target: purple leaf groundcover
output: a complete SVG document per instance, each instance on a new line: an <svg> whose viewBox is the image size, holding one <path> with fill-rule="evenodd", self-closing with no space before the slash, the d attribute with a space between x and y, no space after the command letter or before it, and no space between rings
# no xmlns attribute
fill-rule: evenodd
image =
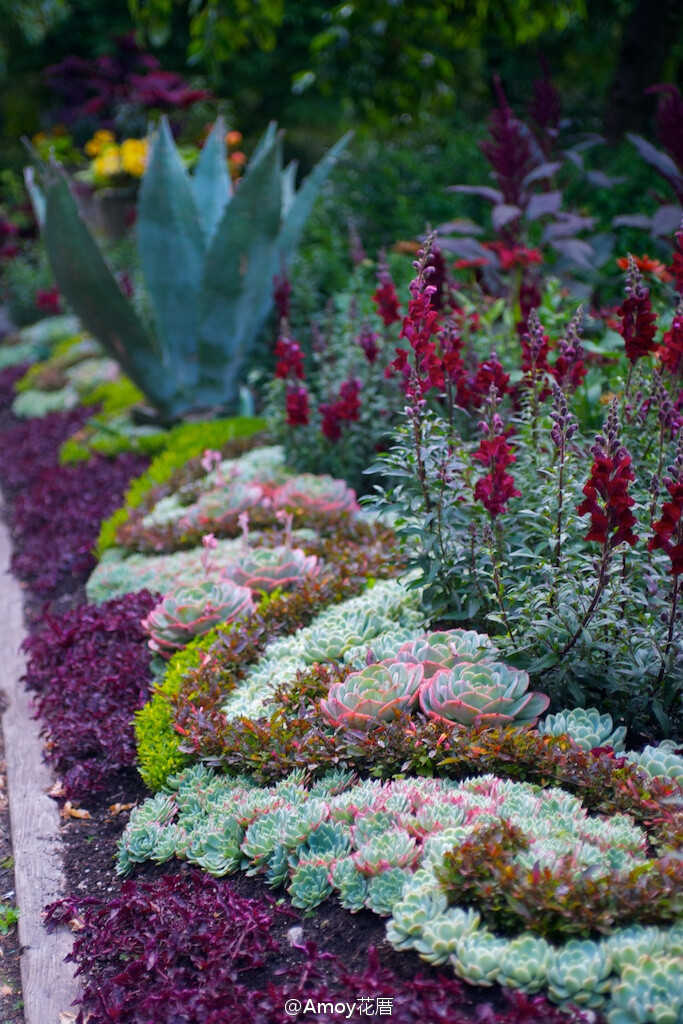
<svg viewBox="0 0 683 1024"><path fill-rule="evenodd" d="M26 372L29 366L28 362L8 367L0 371L0 409L9 405L13 399L15 394L15 384Z"/></svg>
<svg viewBox="0 0 683 1024"><path fill-rule="evenodd" d="M66 466L46 467L35 480L15 496L10 518L15 540L15 553L12 560L12 570L28 584L37 595L48 597L59 587L75 581L81 583L97 563L92 550L97 539L101 522L122 503L123 495L131 478L140 474L149 463L138 455L124 454L114 459L96 456L87 462Z"/></svg>
<svg viewBox="0 0 683 1024"><path fill-rule="evenodd" d="M63 778L67 797L77 799L103 789L111 772L135 764L136 749L132 723L133 714L149 699L151 653L140 620L158 603L158 596L142 591L118 598L99 606L82 605L60 616L47 616L40 631L25 640L23 646L29 657L25 681L27 686L38 693L36 705L48 736L47 757Z"/></svg>
<svg viewBox="0 0 683 1024"><path fill-rule="evenodd" d="M60 446L69 436L82 427L85 422L93 413L93 406L66 412L54 412L42 417L18 421L14 419L8 429L3 431L0 446L0 483L9 491L16 491L37 481L43 472L58 466L58 454ZM0 376L0 405L12 400L13 389L3 387L4 377L10 371L4 371Z"/></svg>
<svg viewBox="0 0 683 1024"><path fill-rule="evenodd" d="M517 991L497 1000L465 986L450 974L433 972L404 977L381 965L376 951L370 947L364 972L352 975L338 957L305 941L293 948L276 937L276 928L289 913L262 898L248 899L236 893L230 882L213 878L191 869L149 882L124 882L119 894L111 897L70 897L47 908L47 926L78 920L79 928L71 956L83 984L83 1002L76 1024L188 1024L283 1024L291 1022L390 1020L395 1024L530 1024L577 1024L588 1019L577 1013L563 1013L541 996L531 998ZM333 1004L336 1009L317 1012L317 1004ZM338 1008L340 1003L363 1008L359 1011ZM305 1011L309 999L316 1009ZM368 1013L382 1005L384 1011Z"/></svg>

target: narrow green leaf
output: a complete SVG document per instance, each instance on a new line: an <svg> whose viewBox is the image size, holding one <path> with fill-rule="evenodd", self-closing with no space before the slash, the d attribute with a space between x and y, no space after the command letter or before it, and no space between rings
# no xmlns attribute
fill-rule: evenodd
<svg viewBox="0 0 683 1024"><path fill-rule="evenodd" d="M331 172L339 157L348 144L354 133L350 132L344 135L328 152L318 163L302 184L291 203L278 240L278 245L281 255L285 256L295 248L321 188L324 182Z"/></svg>
<svg viewBox="0 0 683 1024"><path fill-rule="evenodd" d="M51 173L45 184L46 208L44 236L48 255L58 287L80 319L84 327L96 337L132 380L157 408L163 411L173 398L175 386L169 375L162 372L158 357L144 328L132 307L123 294L105 262L99 249L78 213L77 206L66 179L62 173Z"/></svg>
<svg viewBox="0 0 683 1024"><path fill-rule="evenodd" d="M191 178L191 185L207 247L211 240L216 228L233 193L232 181L228 170L224 137L225 129L223 118L219 115L200 153Z"/></svg>
<svg viewBox="0 0 683 1024"><path fill-rule="evenodd" d="M286 219L295 197L296 187L296 177L299 165L297 160L293 160L282 170L282 220Z"/></svg>
<svg viewBox="0 0 683 1024"><path fill-rule="evenodd" d="M136 233L143 275L153 305L165 371L175 373L186 389L191 390L196 382L196 351L199 316L199 301L205 246L197 208L192 192L189 176L178 153L167 120L163 117L153 141L148 167L142 181L137 211Z"/></svg>
<svg viewBox="0 0 683 1024"><path fill-rule="evenodd" d="M248 347L253 344L264 323L272 304L272 281L278 267L276 242L280 221L281 199L281 142L277 139L248 175L243 178L217 229L206 259L201 299L202 315L199 346L200 395L203 404L233 406L238 401L240 377Z"/></svg>
<svg viewBox="0 0 683 1024"><path fill-rule="evenodd" d="M246 177L257 167L259 162L262 158L276 142L277 136L277 122L271 121L267 128L257 143L246 166L244 177Z"/></svg>
<svg viewBox="0 0 683 1024"><path fill-rule="evenodd" d="M42 188L38 183L36 179L35 168L31 166L26 166L23 173L25 185L29 196L38 225L42 232L45 222L46 201L44 192Z"/></svg>

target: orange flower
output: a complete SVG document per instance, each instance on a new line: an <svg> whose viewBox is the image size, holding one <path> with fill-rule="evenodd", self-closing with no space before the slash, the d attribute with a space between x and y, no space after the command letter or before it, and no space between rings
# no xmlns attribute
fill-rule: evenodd
<svg viewBox="0 0 683 1024"><path fill-rule="evenodd" d="M236 130L228 131L225 137L225 141L229 148L233 148L237 146L242 142L243 138L242 133Z"/></svg>
<svg viewBox="0 0 683 1024"><path fill-rule="evenodd" d="M641 257L634 257L635 263L638 269L642 273L650 273L659 280L663 282L668 282L672 280L672 276L667 269L664 263L660 260L651 258L646 254ZM628 257L619 257L616 261L618 267L623 270L628 270Z"/></svg>
<svg viewBox="0 0 683 1024"><path fill-rule="evenodd" d="M239 167L244 165L246 161L246 156L243 152L239 151L235 151L230 155L228 159L230 164L236 166L234 167Z"/></svg>

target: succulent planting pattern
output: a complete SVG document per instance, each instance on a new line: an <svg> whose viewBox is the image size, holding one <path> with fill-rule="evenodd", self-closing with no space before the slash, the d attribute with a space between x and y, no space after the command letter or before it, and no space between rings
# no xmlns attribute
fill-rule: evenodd
<svg viewBox="0 0 683 1024"><path fill-rule="evenodd" d="M292 478L276 490L272 501L276 508L292 510L301 509L305 511L337 516L346 513L352 516L356 515L360 510L357 504L355 492L342 480L335 479L329 476L310 474L301 474Z"/></svg>
<svg viewBox="0 0 683 1024"><path fill-rule="evenodd" d="M627 759L635 764L653 778L668 778L673 780L683 787L683 757L680 752L681 748L670 740L663 740L657 746L647 745L642 752L630 752L626 755Z"/></svg>
<svg viewBox="0 0 683 1024"><path fill-rule="evenodd" d="M272 548L249 548L243 551L236 561L228 564L222 571L221 577L232 581L255 592L271 593L277 589L287 589L308 578L315 576L319 571L318 558L314 555L307 555L303 549L289 546L285 544Z"/></svg>
<svg viewBox="0 0 683 1024"><path fill-rule="evenodd" d="M295 635L274 641L266 647L263 657L250 669L245 678L230 695L224 706L225 714L231 718L242 716L255 718L267 711L272 693L279 686L295 678L296 673L315 663L342 660L347 651L356 650L361 644L369 644L384 633L401 628L416 628L423 624L423 617L419 610L420 590L407 590L406 584L393 580L380 580L357 597L349 599L320 613L309 626L298 630Z"/></svg>
<svg viewBox="0 0 683 1024"><path fill-rule="evenodd" d="M152 650L167 658L194 638L205 634L221 623L233 622L247 617L255 610L250 590L229 580L222 579L215 581L207 580L195 584L174 589L142 620L142 626L150 635L149 645Z"/></svg>
<svg viewBox="0 0 683 1024"><path fill-rule="evenodd" d="M538 725L538 733L556 736L565 734L571 737L574 743L586 750L609 746L616 752L623 751L626 732L626 726L615 727L610 714L601 714L597 708L575 708L546 716Z"/></svg>
<svg viewBox="0 0 683 1024"><path fill-rule="evenodd" d="M649 991L661 1002L665 989L674 1007L681 994L674 977L683 969L683 926L618 928L597 940L576 938L556 945L529 931L505 938L486 928L474 907L449 906L437 876L445 855L483 827L504 819L522 831L529 845L522 853L527 868L571 861L577 874L590 870L595 875L647 864L647 835L626 816L589 817L579 800L567 792L486 776L460 782L420 778L383 783L376 780L356 781L354 774L337 769L307 787L305 771L296 772L273 787L259 787L244 776L226 778L199 764L170 779L167 789L135 810L119 845L118 870L124 874L136 863L179 857L221 876L241 869L265 876L273 886L286 884L295 906L310 910L336 892L343 906L352 911L366 908L388 917L387 937L397 950L414 949L431 965L451 965L459 977L478 986L499 983L532 994L545 989L558 1005L611 1010L610 1024L679 1020L675 1017L623 1016L638 998L646 1006Z"/></svg>
<svg viewBox="0 0 683 1024"><path fill-rule="evenodd" d="M494 660L495 650L489 638L473 631L454 630L420 635L401 644L393 656L367 666L331 686L328 698L321 703L322 716L331 725L366 729L395 717L398 711L407 711L419 703L427 717L449 726L453 724L464 726L533 725L548 705L550 699L542 693L528 693L529 675ZM354 658L362 647L358 644L353 650Z"/></svg>
<svg viewBox="0 0 683 1024"><path fill-rule="evenodd" d="M106 551L87 581L86 588L88 600L96 604L135 590L146 589L166 594L179 584L186 585L200 582L206 578L203 549L199 548L160 555L129 554L120 548L111 548ZM219 540L211 553L211 563L218 567L237 557L241 548L240 540Z"/></svg>

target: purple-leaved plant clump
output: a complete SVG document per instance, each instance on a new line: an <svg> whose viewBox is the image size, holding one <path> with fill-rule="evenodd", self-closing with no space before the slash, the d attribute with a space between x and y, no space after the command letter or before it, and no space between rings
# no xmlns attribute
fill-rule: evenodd
<svg viewBox="0 0 683 1024"><path fill-rule="evenodd" d="M13 400L15 393L15 384L26 372L29 366L26 362L18 365L8 367L0 371L0 408L6 408Z"/></svg>
<svg viewBox="0 0 683 1024"><path fill-rule="evenodd" d="M83 989L82 1006L75 1024L194 1024L283 1024L297 1021L312 1024L341 1021L391 1020L392 1024L574 1024L589 1020L578 1012L562 1012L541 996L529 997L517 991L495 1001L463 985L449 973L433 971L408 977L383 966L371 946L363 973L351 974L339 958L307 941L292 948L278 940L274 931L289 912L262 898L248 899L238 894L229 881L214 879L194 869L148 882L124 882L118 895L110 897L69 897L48 907L46 919L49 928L79 918L81 925L69 959L76 962ZM362 1012L304 1010L308 999L314 1004L349 1004L364 1007ZM384 1001L383 1013L367 1013L368 1008L376 1010L378 998Z"/></svg>
<svg viewBox="0 0 683 1024"><path fill-rule="evenodd" d="M110 773L135 764L136 748L132 723L133 715L149 698L151 653L147 645L147 636L139 622L158 602L158 596L142 590L97 606L82 605L60 616L46 616L42 630L25 640L23 646L29 657L25 681L28 687L37 692L36 706L49 740L47 757L63 778L66 795L75 799L105 789Z"/></svg>
<svg viewBox="0 0 683 1024"><path fill-rule="evenodd" d="M93 407L63 412L53 412L43 417L13 422L3 433L0 449L0 480L4 488L11 492L23 489L38 480L43 472L58 465L58 454L61 444L93 415ZM5 377L11 373L7 370L0 374L0 404L9 404L14 394L14 387L5 387Z"/></svg>
<svg viewBox="0 0 683 1024"><path fill-rule="evenodd" d="M15 496L10 518L15 544L12 566L13 571L28 584L37 595L49 598L59 589L83 582L96 563L93 550L102 520L122 504L123 495L131 478L140 475L148 464L147 459L126 452L113 460L99 455L84 463L46 468L34 482Z"/></svg>

